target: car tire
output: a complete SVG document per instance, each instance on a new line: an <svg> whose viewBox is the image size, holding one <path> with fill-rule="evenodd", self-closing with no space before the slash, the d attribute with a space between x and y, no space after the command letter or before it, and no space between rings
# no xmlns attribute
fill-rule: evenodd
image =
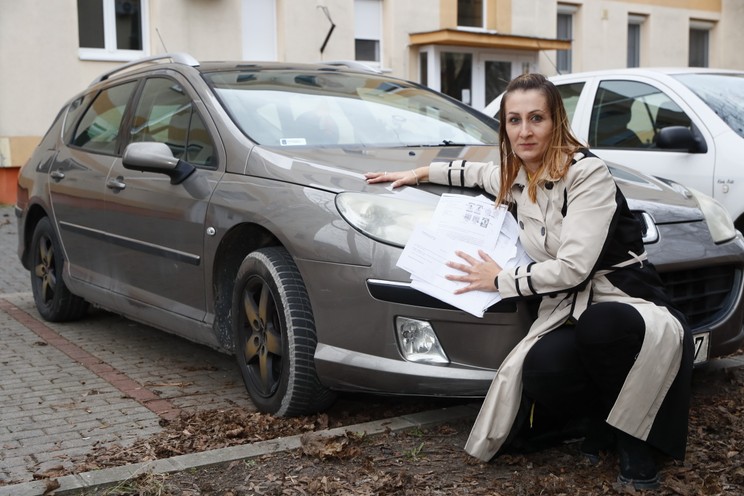
<svg viewBox="0 0 744 496"><path fill-rule="evenodd" d="M236 358L247 389L254 404L259 411L283 417L313 414L328 408L335 399L335 394L320 383L315 370L314 357L317 341L313 313L305 286L298 269L289 253L282 247L269 247L250 253L241 263L234 286L232 306L232 323Z"/></svg>
<svg viewBox="0 0 744 496"><path fill-rule="evenodd" d="M82 298L71 293L64 282L62 275L65 262L63 251L51 223L45 216L37 224L34 230L31 247L31 287L37 310L46 321L59 322L78 320L87 312L88 302Z"/></svg>

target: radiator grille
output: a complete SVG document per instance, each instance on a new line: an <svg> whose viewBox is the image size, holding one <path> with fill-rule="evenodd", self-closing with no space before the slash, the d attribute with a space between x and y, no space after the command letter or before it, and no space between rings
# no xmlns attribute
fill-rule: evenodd
<svg viewBox="0 0 744 496"><path fill-rule="evenodd" d="M703 327L712 324L726 312L734 299L733 289L740 276L736 268L731 266L716 266L682 271L659 273L666 286L676 307L685 314L692 329Z"/></svg>

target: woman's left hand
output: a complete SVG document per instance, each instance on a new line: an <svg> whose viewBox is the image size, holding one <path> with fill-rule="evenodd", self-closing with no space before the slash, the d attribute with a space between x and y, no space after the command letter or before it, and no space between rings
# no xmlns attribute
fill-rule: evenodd
<svg viewBox="0 0 744 496"><path fill-rule="evenodd" d="M474 290L489 291L493 292L497 290L493 281L503 269L485 252L479 249L480 260L461 251L456 251L456 255L467 263L461 263L453 261L447 262L447 266L455 269L463 273L462 275L458 274L450 274L445 277L449 280L468 283L468 285L456 290L454 294L460 294Z"/></svg>

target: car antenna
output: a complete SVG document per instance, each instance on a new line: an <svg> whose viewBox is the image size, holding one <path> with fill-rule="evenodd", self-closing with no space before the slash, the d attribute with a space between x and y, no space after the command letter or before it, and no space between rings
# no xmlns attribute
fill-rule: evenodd
<svg viewBox="0 0 744 496"><path fill-rule="evenodd" d="M330 23L330 27L321 47L320 48L320 53L322 58L323 53L330 38L336 26L332 20L329 11L327 7L320 5L316 7L321 9Z"/></svg>
<svg viewBox="0 0 744 496"><path fill-rule="evenodd" d="M157 34L165 53L168 53L168 51L161 35L159 31L159 28L157 28L155 29Z"/></svg>

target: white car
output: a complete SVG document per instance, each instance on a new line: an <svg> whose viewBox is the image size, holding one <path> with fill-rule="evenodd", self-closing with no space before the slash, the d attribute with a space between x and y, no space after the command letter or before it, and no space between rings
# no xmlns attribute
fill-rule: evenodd
<svg viewBox="0 0 744 496"><path fill-rule="evenodd" d="M634 168L651 175L670 179L711 196L725 206L738 229L744 231L744 71L719 70L694 68L662 69L639 68L569 74L549 78L560 90L574 131L578 137L587 142L594 153L607 160ZM500 97L488 105L484 111L491 116L497 117Z"/></svg>

